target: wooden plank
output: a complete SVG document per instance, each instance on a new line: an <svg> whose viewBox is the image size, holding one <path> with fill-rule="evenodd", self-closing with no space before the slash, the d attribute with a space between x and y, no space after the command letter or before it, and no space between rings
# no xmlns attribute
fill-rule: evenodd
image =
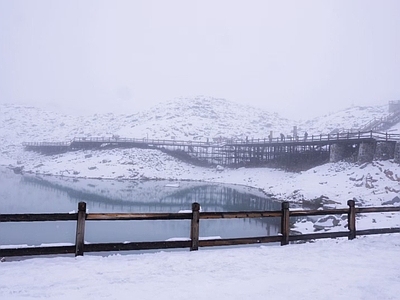
<svg viewBox="0 0 400 300"><path fill-rule="evenodd" d="M192 204L192 214L191 227L190 236L191 242L190 251L194 251L198 250L199 240L199 218L200 204L196 202Z"/></svg>
<svg viewBox="0 0 400 300"><path fill-rule="evenodd" d="M342 209L338 209L316 210L310 210L294 211L290 211L290 216L306 216L325 215L344 214L348 214L349 210L348 208L344 208ZM355 208L355 212L358 213L369 213L390 212L400 212L400 207L357 207L359 208Z"/></svg>
<svg viewBox="0 0 400 300"><path fill-rule="evenodd" d="M379 234L396 233L400 233L400 228L378 228L376 229L358 230L356 231L357 235L366 235Z"/></svg>
<svg viewBox="0 0 400 300"><path fill-rule="evenodd" d="M85 252L119 251L138 250L164 249L171 248L189 248L191 245L191 240L185 241L168 241L146 242L114 243L85 244ZM75 246L59 246L57 247L38 247L26 248L4 249L0 249L0 256L17 256L40 255L60 254L75 253ZM278 242L282 242L282 236L278 235L279 236L270 236L239 238L225 239L205 240L199 240L199 247L225 246L234 245L252 244ZM289 241L296 241L328 238L347 237L349 232L345 232L328 232L289 236ZM374 229L357 231L358 235L393 233L400 232L400 228L384 228L382 229Z"/></svg>
<svg viewBox="0 0 400 300"><path fill-rule="evenodd" d="M200 219L214 219L233 218L253 218L274 217L281 217L281 211L250 211L246 212L204 212L200 213Z"/></svg>
<svg viewBox="0 0 400 300"><path fill-rule="evenodd" d="M355 208L356 213L372 213L389 212L400 212L400 207L358 207L360 208Z"/></svg>
<svg viewBox="0 0 400 300"><path fill-rule="evenodd" d="M317 233L307 234L293 235L289 236L289 241L304 241L314 239L332 238L343 237L348 237L349 234L348 231L343 231L345 232L331 232Z"/></svg>
<svg viewBox="0 0 400 300"><path fill-rule="evenodd" d="M283 236L280 235L276 236L271 236L253 237L241 238L221 239L203 240L199 240L199 247L225 246L235 245L254 244L265 243L280 242L282 241L282 237Z"/></svg>
<svg viewBox="0 0 400 300"><path fill-rule="evenodd" d="M348 239L351 240L355 238L356 236L356 224L355 201L353 200L348 200L349 209L348 214L348 226L349 232Z"/></svg>
<svg viewBox="0 0 400 300"><path fill-rule="evenodd" d="M0 214L0 222L25 222L46 221L72 221L77 220L77 213L47 213L43 214Z"/></svg>
<svg viewBox="0 0 400 300"><path fill-rule="evenodd" d="M177 220L192 219L192 213L91 213L87 215L86 220L90 221L95 220L101 221L102 220L160 220Z"/></svg>
<svg viewBox="0 0 400 300"><path fill-rule="evenodd" d="M10 248L0 249L0 257L24 256L46 255L65 254L71 254L75 253L75 247L76 246L73 245L69 246L61 246L41 247L37 247L15 248Z"/></svg>
<svg viewBox="0 0 400 300"><path fill-rule="evenodd" d="M282 209L281 228L281 235L282 233L281 245L287 245L289 242L290 222L289 203L290 202L282 202Z"/></svg>
<svg viewBox="0 0 400 300"><path fill-rule="evenodd" d="M78 214L76 230L76 242L75 244L76 248L75 252L75 256L83 256L84 250L84 240L85 228L86 208L86 203L84 202L79 202L78 207Z"/></svg>
<svg viewBox="0 0 400 300"><path fill-rule="evenodd" d="M119 251L142 250L166 249L173 248L188 248L192 245L190 239L185 241L165 241L145 242L111 243L85 244L85 252L93 252L114 251Z"/></svg>
<svg viewBox="0 0 400 300"><path fill-rule="evenodd" d="M316 210L304 210L300 211L296 210L294 211L290 211L290 215L291 217L300 216L308 216L327 215L332 215L343 214L347 214L349 210L346 208L342 208L344 209L336 209Z"/></svg>

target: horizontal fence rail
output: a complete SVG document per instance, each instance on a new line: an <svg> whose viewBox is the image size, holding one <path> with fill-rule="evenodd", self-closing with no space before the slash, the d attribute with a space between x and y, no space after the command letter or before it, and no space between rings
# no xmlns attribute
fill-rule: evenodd
<svg viewBox="0 0 400 300"><path fill-rule="evenodd" d="M356 208L354 200L348 200L348 208L321 210L294 210L290 211L288 202L283 202L281 211L211 212L201 212L199 203L192 203L192 212L181 213L87 213L85 201L78 203L78 213L14 214L0 214L0 223L9 222L36 222L59 221L76 221L76 238L75 245L35 247L11 248L3 246L0 250L0 257L15 256L50 255L61 254L74 254L80 256L88 252L143 250L177 248L188 248L192 251L198 250L199 247L238 245L264 243L279 242L284 245L294 241L302 241L314 239L346 237L351 240L358 235L365 235L391 233L400 233L400 228L387 228L356 230L356 214L394 212L400 212L400 207L360 207ZM190 236L187 240L171 241L136 242L110 243L84 243L86 221L106 221L121 220L191 220ZM278 216L281 221L280 235L221 239L210 239L204 240L199 238L200 220L214 219L245 218L269 218ZM315 233L295 235L290 235L290 217L299 217L325 215L342 215L347 213L348 231Z"/></svg>

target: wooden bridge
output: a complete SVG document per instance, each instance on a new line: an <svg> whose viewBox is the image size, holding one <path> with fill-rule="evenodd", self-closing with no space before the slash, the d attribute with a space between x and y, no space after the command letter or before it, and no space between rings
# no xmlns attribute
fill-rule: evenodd
<svg viewBox="0 0 400 300"><path fill-rule="evenodd" d="M374 159L400 159L400 134L395 134L370 131L364 132L353 132L329 134L312 135L301 138L289 138L285 137L279 138L237 140L220 138L211 142L174 140L144 139L108 137L75 138L71 141L59 143L43 142L23 143L25 149L40 152L44 154L51 154L70 151L83 150L98 150L114 148L130 148L157 149L187 162L199 165L246 166L264 166L297 168L301 169L331 161L332 162L348 158L362 163Z"/></svg>

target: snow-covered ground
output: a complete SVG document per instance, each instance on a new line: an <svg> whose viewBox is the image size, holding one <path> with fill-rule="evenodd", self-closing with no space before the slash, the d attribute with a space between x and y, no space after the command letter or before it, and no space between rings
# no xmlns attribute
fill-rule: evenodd
<svg viewBox="0 0 400 300"><path fill-rule="evenodd" d="M0 298L9 300L18 299L131 299L237 299L399 299L400 265L398 258L400 247L400 234L360 237L349 242L345 239L323 240L311 243L282 246L258 246L241 248L200 250L196 252L180 251L130 255L118 255L106 257L97 256L42 258L0 263Z"/></svg>

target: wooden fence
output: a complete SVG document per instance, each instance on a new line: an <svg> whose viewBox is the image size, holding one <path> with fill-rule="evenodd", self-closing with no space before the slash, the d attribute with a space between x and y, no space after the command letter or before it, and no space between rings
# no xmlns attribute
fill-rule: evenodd
<svg viewBox="0 0 400 300"><path fill-rule="evenodd" d="M360 230L356 230L356 214L363 213L400 212L400 207L376 207L356 208L354 200L348 200L348 208L321 210L296 210L290 211L288 202L283 202L281 211L258 211L236 212L200 212L200 206L197 202L192 204L192 212L182 213L86 213L86 202L78 203L78 213L18 214L0 214L0 222L32 222L55 221L77 221L75 245L65 246L30 247L20 248L6 248L0 249L0 257L60 254L69 254L82 255L86 252L139 250L177 248L189 248L194 251L201 247L236 245L277 242L285 245L292 241L301 241L313 239L347 237L351 240L358 235L364 235L390 233L400 233L400 228L387 228ZM174 241L134 242L85 244L84 241L86 221L101 221L104 220L191 220L190 233L190 239L186 240ZM238 238L202 240L199 236L200 219L254 218L269 218L276 217L281 218L281 234L273 236L245 237ZM347 213L348 223L348 231L315 233L296 235L290 235L290 217L300 217L324 215L342 215Z"/></svg>

